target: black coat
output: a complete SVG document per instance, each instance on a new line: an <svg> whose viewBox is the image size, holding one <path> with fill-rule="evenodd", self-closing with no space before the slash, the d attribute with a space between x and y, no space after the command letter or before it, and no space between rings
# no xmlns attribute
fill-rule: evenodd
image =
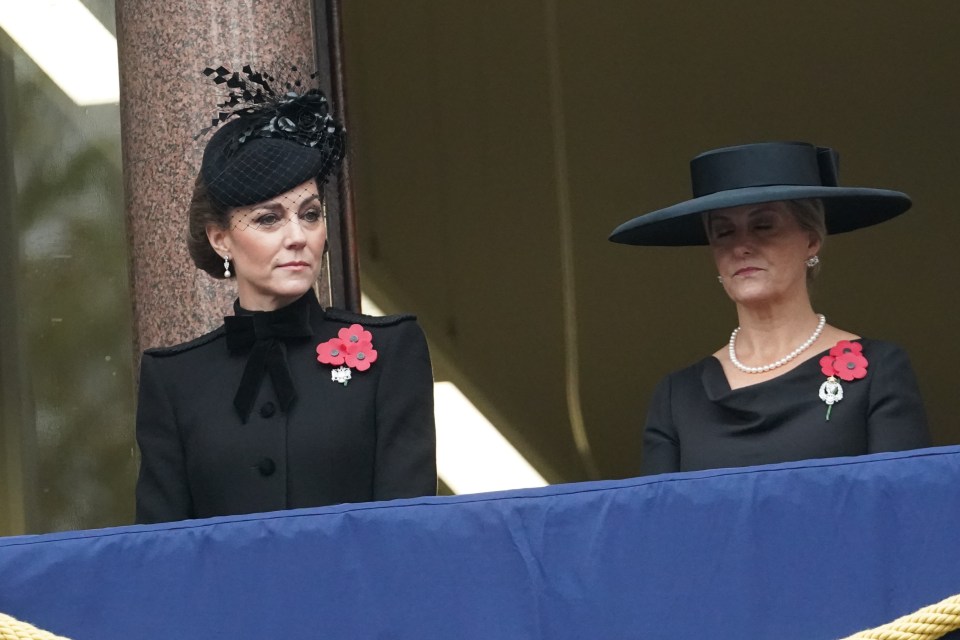
<svg viewBox="0 0 960 640"><path fill-rule="evenodd" d="M435 438L431 365L424 334L412 316L369 317L335 309L322 310L311 291L298 302L306 307L311 336L282 340L296 398L285 413L269 374L252 393L253 406L245 422L233 403L250 353L228 351L224 326L191 342L168 348L146 350L141 362L137 425L141 462L136 494L136 520L145 523L428 495L436 493ZM366 372L354 370L347 386L331 380L332 365L318 363L315 347L356 322L372 333L377 359Z"/></svg>

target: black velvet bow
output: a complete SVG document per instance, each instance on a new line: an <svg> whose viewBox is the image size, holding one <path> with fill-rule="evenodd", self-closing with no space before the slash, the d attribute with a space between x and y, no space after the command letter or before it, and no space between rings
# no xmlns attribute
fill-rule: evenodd
<svg viewBox="0 0 960 640"><path fill-rule="evenodd" d="M308 337L313 333L309 321L309 308L307 295L287 307L267 312L245 312L236 304L237 315L225 317L227 349L232 353L241 353L250 350L240 384L234 399L234 405L242 421L246 423L256 399L265 373L269 373L281 409L285 414L296 398L296 393L287 361L285 341Z"/></svg>

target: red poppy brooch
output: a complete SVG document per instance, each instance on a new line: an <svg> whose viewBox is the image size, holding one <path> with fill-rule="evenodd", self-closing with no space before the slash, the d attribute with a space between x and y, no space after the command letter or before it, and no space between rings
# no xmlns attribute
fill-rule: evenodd
<svg viewBox="0 0 960 640"><path fill-rule="evenodd" d="M824 356L820 360L821 370L828 378L820 387L819 396L827 405L826 420L829 421L832 406L843 399L843 391L838 378L848 382L864 378L867 373L868 360L862 355L862 345L858 342L841 340Z"/></svg>
<svg viewBox="0 0 960 640"><path fill-rule="evenodd" d="M321 364L340 365L331 371L331 379L346 386L352 376L351 369L359 371L366 371L377 359L378 353L373 347L372 334L357 323L347 328L340 329L337 337L317 345L317 359Z"/></svg>

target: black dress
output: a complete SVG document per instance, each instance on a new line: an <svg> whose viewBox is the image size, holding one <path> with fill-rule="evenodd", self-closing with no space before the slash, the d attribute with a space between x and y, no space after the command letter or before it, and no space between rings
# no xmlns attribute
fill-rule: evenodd
<svg viewBox="0 0 960 640"><path fill-rule="evenodd" d="M238 314L216 330L189 343L168 348L147 350L142 357L137 415L137 439L142 455L136 494L136 521L143 523L429 495L436 493L435 441L432 370L424 334L412 316L369 317L320 306L312 292L280 311L250 314L237 307ZM366 371L353 370L347 385L332 380L333 365L318 363L316 347L356 322L371 333L377 358ZM279 317L275 337L263 329Z"/></svg>
<svg viewBox="0 0 960 640"><path fill-rule="evenodd" d="M731 391L720 361L712 356L661 380L653 395L645 427L642 473L647 474L742 466L920 448L930 444L927 422L916 379L905 352L894 344L861 338L862 354L869 361L865 378L848 382L840 381L845 396L833 406L827 421L827 405L819 397L819 388L828 377L820 371L820 353L778 377Z"/></svg>

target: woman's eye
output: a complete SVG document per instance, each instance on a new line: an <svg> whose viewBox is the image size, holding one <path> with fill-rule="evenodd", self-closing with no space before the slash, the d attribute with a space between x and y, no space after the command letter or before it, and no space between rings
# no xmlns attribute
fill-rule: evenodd
<svg viewBox="0 0 960 640"><path fill-rule="evenodd" d="M280 220L279 216L273 213L266 213L260 215L255 218L255 221L258 226L272 226L277 224Z"/></svg>
<svg viewBox="0 0 960 640"><path fill-rule="evenodd" d="M308 222L316 222L320 220L323 214L318 210L310 209L302 214L300 216L303 221Z"/></svg>
<svg viewBox="0 0 960 640"><path fill-rule="evenodd" d="M720 238L725 237L731 234L732 232L731 230L727 229L720 229L714 231L714 237L716 238Z"/></svg>

